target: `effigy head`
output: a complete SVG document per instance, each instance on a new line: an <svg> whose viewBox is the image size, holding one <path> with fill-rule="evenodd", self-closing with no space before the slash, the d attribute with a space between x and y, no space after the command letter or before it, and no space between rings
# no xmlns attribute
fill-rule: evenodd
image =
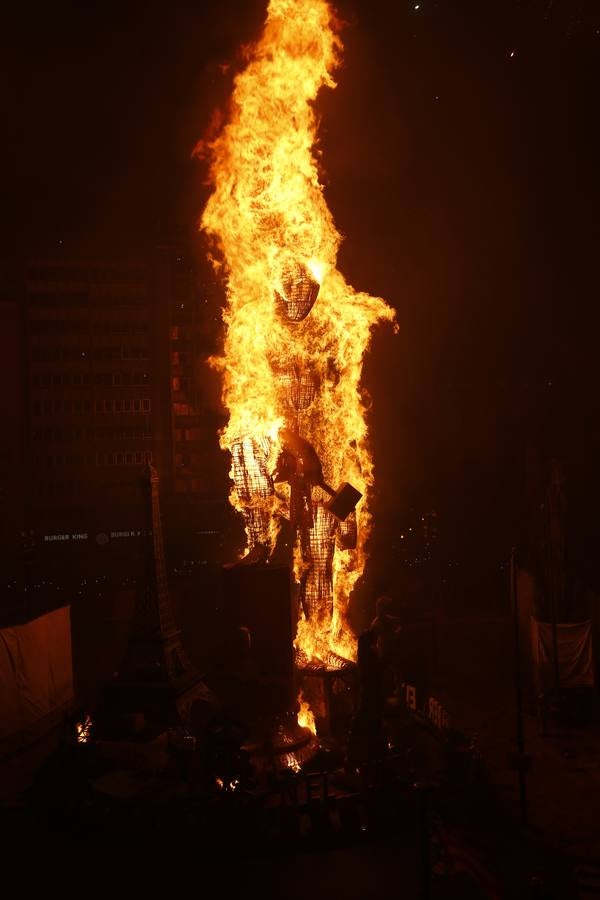
<svg viewBox="0 0 600 900"><path fill-rule="evenodd" d="M311 276L306 267L300 264L291 264L284 269L281 279L281 290L274 290L277 311L280 316L290 322L300 322L309 314L317 298L320 288L319 283Z"/></svg>

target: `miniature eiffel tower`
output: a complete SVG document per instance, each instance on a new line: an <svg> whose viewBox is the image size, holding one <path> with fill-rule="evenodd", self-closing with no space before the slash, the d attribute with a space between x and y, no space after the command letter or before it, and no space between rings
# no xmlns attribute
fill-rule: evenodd
<svg viewBox="0 0 600 900"><path fill-rule="evenodd" d="M181 633L174 619L166 572L159 495L159 477L155 468L149 464L144 486L148 496L149 530L147 551L144 562L145 570L138 581L134 617L124 658L120 668L106 692L106 711L126 715L143 715L143 731L153 731L183 724L189 721L191 703L198 698L213 704L214 698L202 681L200 675L190 661L181 641Z"/></svg>

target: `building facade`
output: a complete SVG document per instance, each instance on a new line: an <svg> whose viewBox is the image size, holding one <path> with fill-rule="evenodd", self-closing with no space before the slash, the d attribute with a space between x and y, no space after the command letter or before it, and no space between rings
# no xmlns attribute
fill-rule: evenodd
<svg viewBox="0 0 600 900"><path fill-rule="evenodd" d="M202 390L202 363L214 348L216 324L205 312L206 298L194 264L179 243L165 242L142 258L74 258L63 255L23 262L2 307L13 355L3 361L10 368L15 390L6 394L5 417L12 417L15 427L5 469L15 475L4 479L4 490L14 513L8 528L15 542L21 541L25 559L35 559L33 579L116 579L124 583L135 574L137 553L148 527L142 484L145 465L150 461L160 473L167 544L175 566L200 562L218 547L222 534L221 511L226 505L227 484L215 487L215 465L224 474L217 436L219 417Z"/></svg>

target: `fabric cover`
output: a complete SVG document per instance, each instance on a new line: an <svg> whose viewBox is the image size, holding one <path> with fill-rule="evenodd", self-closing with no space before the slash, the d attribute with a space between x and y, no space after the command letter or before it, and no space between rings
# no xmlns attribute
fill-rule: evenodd
<svg viewBox="0 0 600 900"><path fill-rule="evenodd" d="M26 623L0 629L0 754L13 750L35 739L57 723L73 706L73 684L71 642L70 607L64 607L43 615Z"/></svg>
<svg viewBox="0 0 600 900"><path fill-rule="evenodd" d="M591 620L578 623L557 623L557 638L560 686L566 688L584 686L593 687L594 681ZM554 658L552 624L538 621L532 617L531 622L532 650L538 691L543 692L554 685Z"/></svg>

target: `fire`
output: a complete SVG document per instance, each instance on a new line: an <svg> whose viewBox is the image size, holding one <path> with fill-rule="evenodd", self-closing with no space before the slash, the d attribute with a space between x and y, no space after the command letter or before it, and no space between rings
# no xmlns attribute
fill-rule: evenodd
<svg viewBox="0 0 600 900"><path fill-rule="evenodd" d="M87 714L84 720L78 721L76 724L77 743L87 743L90 741L93 724L91 717Z"/></svg>
<svg viewBox="0 0 600 900"><path fill-rule="evenodd" d="M299 692L298 701L300 708L297 717L298 724L309 729L314 734L316 734L316 726L314 713L312 711L308 702L304 700L302 691Z"/></svg>
<svg viewBox="0 0 600 900"><path fill-rule="evenodd" d="M213 264L227 282L224 354L211 362L223 375L223 400L230 416L221 436L221 446L232 453L232 503L244 516L249 548L268 557L274 550L282 520L295 517L299 524L293 562L302 603L295 646L308 658L325 661L335 655L355 657L355 640L346 623L347 602L366 561L365 544L370 531L369 490L373 483L373 464L368 444L365 398L360 388L362 363L375 323L394 320L394 313L383 300L354 290L335 266L341 239L326 202L319 178L317 124L314 102L322 87L335 88L333 74L340 62L341 46L338 23L326 0L270 0L263 32L257 42L246 49L247 67L236 77L228 117L220 132L200 143L196 151L209 158L212 190L200 224L211 240ZM355 512L341 524L326 510L327 493L315 482L307 484L297 462L297 475L281 475L282 430L302 436L317 452L326 484L348 482L364 495Z"/></svg>

